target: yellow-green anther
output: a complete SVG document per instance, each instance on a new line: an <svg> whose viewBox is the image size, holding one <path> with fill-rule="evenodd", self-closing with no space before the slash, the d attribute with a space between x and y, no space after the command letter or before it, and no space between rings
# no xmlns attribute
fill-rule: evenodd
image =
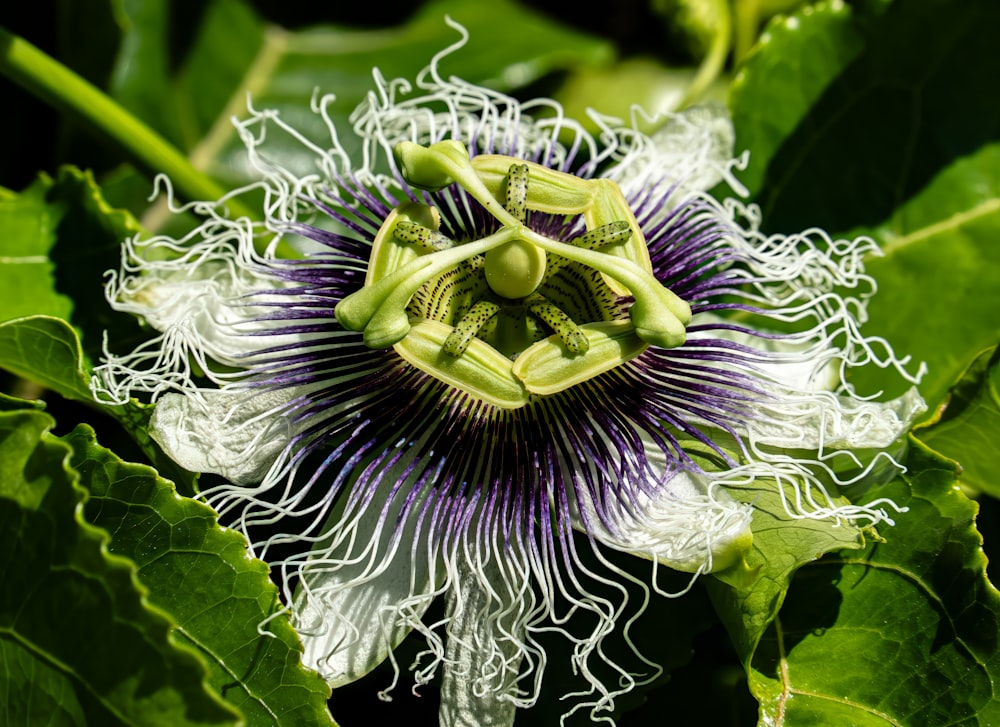
<svg viewBox="0 0 1000 727"><path fill-rule="evenodd" d="M444 250L454 247L455 242L442 233L419 224L405 220L400 220L393 231L393 236L399 241L415 245L422 250L429 252Z"/></svg>
<svg viewBox="0 0 1000 727"><path fill-rule="evenodd" d="M415 246L398 244L393 234L398 223L405 220L436 231L440 225L440 214L436 208L414 202L406 202L392 210L383 222L373 241L364 285L370 285L418 257L421 253Z"/></svg>
<svg viewBox="0 0 1000 727"><path fill-rule="evenodd" d="M474 338L463 355L455 357L445 354L442 349L453 328L436 321L424 320L414 324L410 334L396 344L393 348L404 360L449 385L469 393L483 401L505 409L519 408L527 403L529 396L521 383L511 372L511 361L485 342Z"/></svg>
<svg viewBox="0 0 1000 727"><path fill-rule="evenodd" d="M617 367L638 355L648 348L648 344L637 336L628 321L620 320L583 324L579 329L589 342L586 354L567 357L565 345L558 336L554 335L536 343L524 351L514 362L511 370L529 392L544 395L554 394Z"/></svg>
<svg viewBox="0 0 1000 727"><path fill-rule="evenodd" d="M564 312L552 303L543 300L539 302L530 304L528 308L531 314L546 324L559 338L571 354L576 355L586 353L589 347L589 341L574 321Z"/></svg>
<svg viewBox="0 0 1000 727"><path fill-rule="evenodd" d="M621 220L610 222L571 239L570 244L583 249L592 250L598 250L609 245L626 242L632 236L632 230L628 222Z"/></svg>
<svg viewBox="0 0 1000 727"><path fill-rule="evenodd" d="M557 171L533 162L523 162L528 167L532 190L529 208L551 213L571 215L584 213L593 200L596 180L586 180L567 173ZM486 188L493 194L499 194L505 184L512 161L511 157L499 155L478 155L470 161L472 166Z"/></svg>
<svg viewBox="0 0 1000 727"><path fill-rule="evenodd" d="M581 249L598 250L607 246L627 242L633 233L628 221L614 221L589 231L570 240L570 244ZM554 256L548 259L545 280L549 279L565 267L569 260L560 256Z"/></svg>
<svg viewBox="0 0 1000 727"><path fill-rule="evenodd" d="M463 354L469 345L486 323L492 319L500 311L500 306L492 301L480 300L472 306L466 314L462 317L444 342L443 350L453 356L459 356Z"/></svg>
<svg viewBox="0 0 1000 727"><path fill-rule="evenodd" d="M522 223L526 220L528 183L528 166L524 164L517 164L510 167L507 179L505 209L515 218Z"/></svg>

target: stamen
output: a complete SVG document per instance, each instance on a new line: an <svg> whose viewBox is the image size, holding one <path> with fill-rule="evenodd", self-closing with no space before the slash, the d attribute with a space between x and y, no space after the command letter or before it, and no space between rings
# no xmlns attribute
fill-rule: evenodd
<svg viewBox="0 0 1000 727"><path fill-rule="evenodd" d="M409 317L405 308L417 290L429 280L464 261L486 252L516 238L519 231L507 228L483 239L421 256L398 268L372 284L364 287L341 300L335 308L335 317L347 330L364 331L364 343L371 348L385 348L399 342L410 330Z"/></svg>
<svg viewBox="0 0 1000 727"><path fill-rule="evenodd" d="M632 231L632 246L618 254L606 254L549 239L527 228L508 211L500 207L491 186L497 189L497 171L506 162L505 179L511 175L511 158L494 155L477 156L474 164L461 142L447 140L423 147L411 142L402 142L393 150L407 180L419 186L433 187L457 183L508 229L517 229L518 246L509 246L511 261L497 259L496 269L525 265L534 245L547 253L561 255L601 272L611 288L621 295L630 294L635 300L630 309L630 317L639 337L653 345L670 349L683 344L691 314L690 306L658 281L653 274L643 235L633 214L617 185L609 179L588 180L527 162L532 189L527 202L528 208L556 214L582 214L589 228L594 230L617 221L626 221ZM528 296L534 289L523 293L524 285L506 291ZM495 287L492 279L490 284L498 294L509 297ZM501 276L497 276L496 285L502 286ZM490 261L487 255L487 275L490 269Z"/></svg>
<svg viewBox="0 0 1000 727"><path fill-rule="evenodd" d="M455 330L447 338L443 346L444 351L453 356L459 356L464 353L472 339L477 335L484 325L494 317L500 310L500 305L489 300L480 300L471 307L455 326Z"/></svg>
<svg viewBox="0 0 1000 727"><path fill-rule="evenodd" d="M401 220L396 225L392 235L399 241L411 244L426 252L434 252L448 249L455 246L455 242L442 233L413 222Z"/></svg>
<svg viewBox="0 0 1000 727"><path fill-rule="evenodd" d="M599 250L610 245L623 243L628 241L632 234L632 230L628 222L621 220L606 224L588 231L570 240L570 245L588 250ZM552 256L548 261L545 278L546 281L550 279L571 261L561 256Z"/></svg>
<svg viewBox="0 0 1000 727"><path fill-rule="evenodd" d="M528 181L528 167L525 163L511 166L508 173L507 180L505 209L520 222L526 222Z"/></svg>
<svg viewBox="0 0 1000 727"><path fill-rule="evenodd" d="M665 348L674 348L684 343L686 336L685 326L691 321L691 310L689 304L660 283L654 276L630 260L579 248L567 243L552 240L526 229L521 235L548 253L562 256L588 266L619 281L630 291L635 300L629 310L630 317L638 335L648 343Z"/></svg>
<svg viewBox="0 0 1000 727"><path fill-rule="evenodd" d="M542 299L537 302L529 303L528 309L530 313L545 323L556 334L571 353L577 355L586 353L589 348L589 342L587 338L574 321L562 310L548 301Z"/></svg>
<svg viewBox="0 0 1000 727"><path fill-rule="evenodd" d="M525 405L527 392L554 393L624 362L648 345L672 348L684 342L691 313L689 305L655 279L641 229L616 183L606 179L586 179L507 156L482 155L472 159L460 141L447 140L425 147L405 141L394 149L404 178L415 186L435 190L456 183L500 223L500 229L488 237L459 244L440 232L440 216L435 208L414 202L399 206L387 216L377 235L365 287L340 301L334 313L346 328L364 332L365 345L374 348L393 346L411 364L484 401L507 408ZM602 322L577 323L560 305L576 310L573 297L555 302L537 291L543 283L557 284L552 275L571 261L598 272L610 295L631 295L630 321L620 320L609 330ZM496 295L479 301L480 291L456 304L444 317L416 315L410 305L413 297L425 284L462 266ZM582 215L588 230L567 243L545 237L526 225L529 209L552 215ZM408 343L414 325L423 335ZM466 305L471 305L453 326L453 319ZM438 283L453 286L453 275ZM505 324L501 314L515 314ZM543 327L554 333L544 339ZM511 360L520 361L514 373Z"/></svg>
<svg viewBox="0 0 1000 727"><path fill-rule="evenodd" d="M589 250L598 250L608 245L626 242L633 235L629 223L623 220L611 222L588 231L572 239L569 243L577 247Z"/></svg>
<svg viewBox="0 0 1000 727"><path fill-rule="evenodd" d="M431 230L438 230L441 222L440 213L436 208L415 202L405 202L391 211L385 219L374 238L369 256L369 264L364 286L370 286L421 254L417 245L407 244L399 245L393 232L401 221L411 222Z"/></svg>

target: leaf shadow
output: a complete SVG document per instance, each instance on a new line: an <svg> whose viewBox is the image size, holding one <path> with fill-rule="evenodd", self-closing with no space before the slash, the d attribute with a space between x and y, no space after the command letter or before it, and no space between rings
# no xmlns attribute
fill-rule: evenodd
<svg viewBox="0 0 1000 727"><path fill-rule="evenodd" d="M80 188L70 173L64 171L46 194L46 202L54 207L64 209L53 232L55 241L50 252L50 258L54 264L54 284L58 292L69 297L74 303L70 321L81 333L81 345L90 362L99 360L106 331L123 350L145 339L140 323L134 316L113 311L104 296L104 278L107 271L118 268L121 260L122 232L112 215L96 214L93 208L97 203L93 199L81 200Z"/></svg>
<svg viewBox="0 0 1000 727"><path fill-rule="evenodd" d="M954 643L959 643L981 659L997 654L1000 647L1000 622L996 611L990 607L990 594L985 593L990 587L981 572L967 562L968 552L961 542L949 541L939 550L930 570L930 585L936 597L933 601L940 618L931 646L932 653ZM976 594L976 598L969 598L969 594Z"/></svg>
<svg viewBox="0 0 1000 727"><path fill-rule="evenodd" d="M894 3L875 18L856 8L853 21L865 47L828 87L770 160L758 198L766 228L773 232L792 232L815 226L838 232L881 224L892 217L894 210L925 187L942 169L986 144L1000 140L1000 108L992 94L983 92L1000 76L1000 54L995 53L995 29L1000 23L1000 5L985 0L971 0L943 7L943 2Z"/></svg>
<svg viewBox="0 0 1000 727"><path fill-rule="evenodd" d="M843 597L838 587L841 580L841 563L833 556L815 562L798 570L790 585L779 615L769 626L761 638L753 658L754 668L776 679L780 678L782 663L800 642L809 637L821 636L837 623Z"/></svg>

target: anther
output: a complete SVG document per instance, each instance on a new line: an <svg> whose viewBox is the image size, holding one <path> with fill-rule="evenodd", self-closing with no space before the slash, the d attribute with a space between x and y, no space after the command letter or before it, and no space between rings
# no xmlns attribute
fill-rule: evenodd
<svg viewBox="0 0 1000 727"><path fill-rule="evenodd" d="M472 340L487 322L491 320L500 311L500 305L489 300L480 300L472 306L469 310L458 322L443 344L443 350L453 356L459 356L463 354Z"/></svg>
<svg viewBox="0 0 1000 727"><path fill-rule="evenodd" d="M595 228L572 239L569 243L577 247L590 250L598 250L606 246L625 242L631 237L632 231L628 221L614 221Z"/></svg>
<svg viewBox="0 0 1000 727"><path fill-rule="evenodd" d="M525 222L527 210L527 198L529 167L525 164L511 166L507 176L505 209L520 222Z"/></svg>
<svg viewBox="0 0 1000 727"><path fill-rule="evenodd" d="M397 223L392 235L399 241L411 244L427 252L434 252L448 249L454 246L455 242L442 233L413 222L402 220Z"/></svg>
<svg viewBox="0 0 1000 727"><path fill-rule="evenodd" d="M560 339L569 351L575 355L586 353L589 347L589 341L574 321L563 311L552 303L543 299L528 305L529 312L548 326Z"/></svg>

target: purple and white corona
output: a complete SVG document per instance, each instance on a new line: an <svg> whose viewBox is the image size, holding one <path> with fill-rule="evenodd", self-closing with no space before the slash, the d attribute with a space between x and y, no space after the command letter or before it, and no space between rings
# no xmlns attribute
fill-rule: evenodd
<svg viewBox="0 0 1000 727"><path fill-rule="evenodd" d="M548 99L525 103L439 73L440 55L411 83L380 78L348 128L335 128L320 97L312 105L331 133L327 144L308 140L273 112L252 110L238 127L265 196L264 222L229 218L223 201L195 205L206 221L184 238L127 240L121 270L110 274L107 291L113 307L139 315L159 334L126 356L108 352L93 381L96 396L115 403L141 393L156 402L150 433L180 466L225 478L202 495L227 524L246 532L253 554L272 563L305 644L305 661L335 686L357 679L386 658L415 629L428 644L414 668L418 684L440 674L443 724L511 724L515 708L534 703L547 657L536 636L540 630L563 629L595 717L635 682L625 669L613 685L594 678L590 665L605 658L602 643L622 630L627 604L595 593L619 574L601 553L608 547L696 577L737 564L752 541L752 506L735 496L746 483L775 487L793 516L875 523L888 519L888 501L862 508L837 497L836 488L896 466L888 451L924 406L916 392L882 403L856 396L845 374L856 365L892 366L909 376L887 345L860 332L873 282L864 274L863 257L878 252L871 239L834 240L817 228L795 235L764 236L753 207L705 193L721 181L738 191L731 125L722 108L704 107L673 115L655 135L595 114L601 130L595 138ZM300 145L295 172L269 161L268 145L278 134ZM571 610L590 614L588 633L565 632L564 615ZM444 620L430 625L421 618L435 597L445 598ZM584 565L581 548L594 551L602 568Z"/></svg>

